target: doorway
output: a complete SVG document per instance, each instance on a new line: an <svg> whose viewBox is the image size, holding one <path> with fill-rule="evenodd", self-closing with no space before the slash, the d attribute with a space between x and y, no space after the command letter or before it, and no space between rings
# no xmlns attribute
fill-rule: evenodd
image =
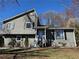
<svg viewBox="0 0 79 59"><path fill-rule="evenodd" d="M47 41L46 45L47 47L51 46L53 41L55 40L54 35L54 30L48 30L50 29L46 30L46 37Z"/></svg>
<svg viewBox="0 0 79 59"><path fill-rule="evenodd" d="M4 45L4 39L1 35L0 37L0 47L3 47Z"/></svg>
<svg viewBox="0 0 79 59"><path fill-rule="evenodd" d="M39 47L45 47L46 45L46 41L45 37L46 37L45 33L45 29L38 29L37 32L38 43L37 43Z"/></svg>

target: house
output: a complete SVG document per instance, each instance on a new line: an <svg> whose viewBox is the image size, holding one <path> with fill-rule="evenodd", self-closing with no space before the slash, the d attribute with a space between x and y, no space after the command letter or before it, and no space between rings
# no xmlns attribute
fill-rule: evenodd
<svg viewBox="0 0 79 59"><path fill-rule="evenodd" d="M35 36L36 32L34 28L35 28L35 26L36 18L34 18L35 14L34 10L29 10L29 11L22 13L11 18L7 19L3 21L3 32L5 33L1 34L1 39L2 37L1 42L3 39L3 41L0 45L7 47L9 47L9 45L12 40L16 40L17 44L17 45L15 46L20 45L20 47L25 47L28 43L29 45L32 43L28 42L30 43L26 42L26 43L24 42L30 40L30 41L35 39ZM4 42L4 46L3 44Z"/></svg>
<svg viewBox="0 0 79 59"><path fill-rule="evenodd" d="M64 47L62 46L69 47L76 47L75 35L74 31L76 30L73 28L66 28L62 27L58 28L51 27L46 25L47 26L43 25L45 26L39 26L38 23L39 20L37 15L35 11L36 10L29 10L29 11L22 13L11 18L7 19L3 21L3 28L0 32L0 47L4 47L8 48L6 47L11 47L11 45L14 47L20 47L24 48L29 47L42 47L55 46L59 46Z"/></svg>

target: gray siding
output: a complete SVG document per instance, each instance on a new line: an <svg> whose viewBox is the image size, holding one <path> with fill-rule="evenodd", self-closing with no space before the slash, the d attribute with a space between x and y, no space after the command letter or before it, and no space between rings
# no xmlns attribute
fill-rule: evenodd
<svg viewBox="0 0 79 59"><path fill-rule="evenodd" d="M62 39L56 39L56 37L54 42L58 45L61 46L63 45L58 43L60 42L66 43L66 45L65 47L76 47L76 46L75 33L73 32L66 32L66 39L68 40Z"/></svg>
<svg viewBox="0 0 79 59"><path fill-rule="evenodd" d="M29 28L25 28L24 24L26 23L24 22L29 22L29 18L28 20L27 15L25 15L23 16L18 18L4 24L4 29L5 27L4 31L8 34L8 33L11 34L35 34L36 33L35 29ZM12 24L10 25L14 24L14 28L9 30L6 29L8 29L7 24Z"/></svg>
<svg viewBox="0 0 79 59"><path fill-rule="evenodd" d="M72 47L76 47L75 33L73 32L66 32L67 38L68 46Z"/></svg>

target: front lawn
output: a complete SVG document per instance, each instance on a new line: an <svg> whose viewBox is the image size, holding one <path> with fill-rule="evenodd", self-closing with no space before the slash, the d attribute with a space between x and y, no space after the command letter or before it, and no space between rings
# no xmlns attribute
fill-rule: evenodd
<svg viewBox="0 0 79 59"><path fill-rule="evenodd" d="M57 49L50 48L46 49L37 51L33 50L35 51L27 52L27 54L25 49L24 52L25 53L17 54L16 57L16 59L79 59L79 49L78 48L70 49ZM13 54L14 55L10 54L5 54L1 55L0 54L0 58L2 58L3 55L5 57L5 59L14 58L12 57L16 55Z"/></svg>

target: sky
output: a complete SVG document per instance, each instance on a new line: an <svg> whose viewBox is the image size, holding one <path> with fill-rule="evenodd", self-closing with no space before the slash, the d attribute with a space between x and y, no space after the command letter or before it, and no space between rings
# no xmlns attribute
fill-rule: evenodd
<svg viewBox="0 0 79 59"><path fill-rule="evenodd" d="M5 2L3 7L0 6L0 21L2 21L6 19L16 15L23 12L27 11L34 8L36 11L38 15L45 12L50 11L50 10L55 11L59 13L61 13L65 11L65 7L62 5L60 1L62 0L18 0L20 5L19 7L15 2L9 2L12 0L6 0L6 2ZM71 4L71 0L64 0L64 3L67 5L65 6L70 6Z"/></svg>

